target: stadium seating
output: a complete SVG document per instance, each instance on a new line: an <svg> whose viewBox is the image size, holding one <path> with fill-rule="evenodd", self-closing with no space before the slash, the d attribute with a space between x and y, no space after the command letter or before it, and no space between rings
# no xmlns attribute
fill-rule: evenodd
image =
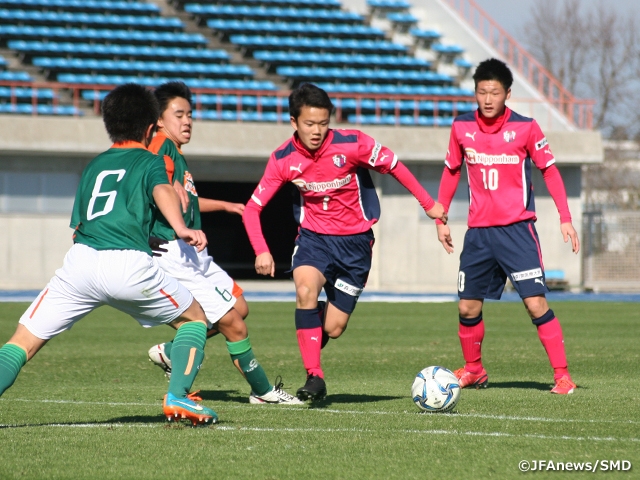
<svg viewBox="0 0 640 480"><path fill-rule="evenodd" d="M210 18L255 20L266 20L277 19L291 21L311 21L321 23L361 24L363 20L362 16L355 13L333 9L277 7L267 7L247 5L214 5L186 4L183 9L198 19L203 23Z"/></svg>
<svg viewBox="0 0 640 480"><path fill-rule="evenodd" d="M285 36L302 35L313 38L318 37L367 39L384 39L384 32L380 29L362 25L351 25L323 23L282 22L243 20L211 19L206 22L208 27L216 31L222 39L227 40L232 34L265 34L273 36Z"/></svg>
<svg viewBox="0 0 640 480"><path fill-rule="evenodd" d="M86 0L82 1L78 0L0 0L0 9L5 9L31 11L54 10L73 12L98 13L125 13L128 15L140 15L149 16L161 14L159 6L153 3L136 2L132 1L104 0Z"/></svg>
<svg viewBox="0 0 640 480"><path fill-rule="evenodd" d="M81 26L95 28L133 28L137 30L159 30L180 31L185 27L178 18L170 18L132 15L93 14L61 12L48 12L0 9L0 23L5 24L54 26Z"/></svg>
<svg viewBox="0 0 640 480"><path fill-rule="evenodd" d="M224 50L215 50L180 47L153 47L138 45L101 44L61 42L51 41L47 42L16 40L10 40L7 47L18 52L23 61L28 61L37 56L45 56L51 58L72 56L76 58L116 58L175 61L190 62L227 63L231 56Z"/></svg>
<svg viewBox="0 0 640 480"><path fill-rule="evenodd" d="M229 51L208 49L208 38L198 33L187 33L183 22L178 17L164 16L158 4L151 2L111 0L0 0L0 45L14 51L23 62L38 67L46 79L68 84L87 85L80 98L93 107L105 97L107 86L133 81L152 87L169 80L184 80L192 89L241 90L247 94L196 94L197 118L254 122L287 120L287 97L263 94L278 89L272 81L255 79L255 71L247 65L236 65ZM362 15L343 9L340 0L196 0L172 0L173 5L186 11L193 19L246 56L257 60L267 73L282 76L291 87L307 80L316 83L332 94L340 94L334 100L341 110L341 118L357 119L360 123L424 125L432 118L432 125L439 125L452 115L473 109L470 102L372 98L366 95L469 96L472 92L457 87L452 76L435 71L437 63L412 56L407 45L392 42L381 28L369 25ZM459 56L464 49L442 43L438 32L413 28L418 20L410 14L410 3L405 0L366 0L370 9L402 31L410 30L418 46L431 47L438 61L452 62L462 72L468 71L471 65ZM38 114L79 114L72 109L59 108L57 92L46 88L30 90L28 86L0 88L0 103L11 104L5 111L27 113L27 103ZM3 65L0 61L0 82L32 82L27 72L2 72Z"/></svg>

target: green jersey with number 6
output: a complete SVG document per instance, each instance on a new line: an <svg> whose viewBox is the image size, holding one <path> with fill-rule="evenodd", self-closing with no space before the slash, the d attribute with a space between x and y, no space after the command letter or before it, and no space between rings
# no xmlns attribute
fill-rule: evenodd
<svg viewBox="0 0 640 480"><path fill-rule="evenodd" d="M188 170L187 163L182 153L172 140L168 139L162 132L158 132L153 139L148 148L152 152L162 156L169 157L173 162L174 169L173 176L173 181L178 181L182 184L188 195L189 199L189 203L186 213L182 212L186 227L197 230L201 229L201 218L200 214L198 196L191 173ZM176 233L159 211L157 213L157 219L152 229L151 235L169 241L177 239Z"/></svg>
<svg viewBox="0 0 640 480"><path fill-rule="evenodd" d="M137 250L152 254L148 241L156 209L152 193L155 186L169 183L165 163L162 158L148 151L140 142L124 142L113 145L110 149L94 158L84 170L76 194L70 226L76 230L73 242L83 244L98 250Z"/></svg>

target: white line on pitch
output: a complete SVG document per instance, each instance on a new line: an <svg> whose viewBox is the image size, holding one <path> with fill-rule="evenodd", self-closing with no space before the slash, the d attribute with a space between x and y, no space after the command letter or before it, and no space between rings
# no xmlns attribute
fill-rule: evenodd
<svg viewBox="0 0 640 480"><path fill-rule="evenodd" d="M352 428L301 428L243 427L236 427L218 426L214 429L226 432L265 432L288 433L358 433L377 434L390 432L404 434L452 435L485 437L524 438L551 440L562 440L608 442L640 442L640 438L590 437L559 436L535 434L513 434L502 432L482 432L451 430L431 430L409 429L387 430L383 432L376 430ZM165 424L134 424L130 425L119 423L97 423L95 424L48 424L38 425L0 424L0 428L35 427L80 428L112 428L116 427L137 428L164 428Z"/></svg>
<svg viewBox="0 0 640 480"><path fill-rule="evenodd" d="M428 416L435 415L439 417L460 418L479 418L493 420L522 421L535 422L568 423L603 423L626 424L640 424L640 421L628 420L584 419L576 419L554 418L475 414L456 413L438 414L422 413L415 411L398 411L394 412L384 411L365 411L318 408L287 407L281 406L268 406L264 405L257 408L276 408L280 410L312 412L335 414L366 415L420 415ZM14 399L0 398L0 401L12 401L34 403L47 403L62 404L85 405L122 406L134 406L159 407L161 403L113 402L98 402L63 400L48 400ZM255 406L241 405L233 405L225 404L223 409L235 409L256 408Z"/></svg>

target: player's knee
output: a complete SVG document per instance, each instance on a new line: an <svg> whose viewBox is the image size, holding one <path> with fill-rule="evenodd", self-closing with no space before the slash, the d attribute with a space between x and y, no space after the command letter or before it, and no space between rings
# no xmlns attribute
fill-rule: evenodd
<svg viewBox="0 0 640 480"><path fill-rule="evenodd" d="M528 313L531 318L534 319L542 317L548 310L549 312L549 307L545 297L543 296L536 296L524 299L524 303Z"/></svg>
<svg viewBox="0 0 640 480"><path fill-rule="evenodd" d="M346 326L336 326L328 330L325 327L325 331L330 338L332 339L336 339L340 337L344 332L348 326L344 325Z"/></svg>
<svg viewBox="0 0 640 480"><path fill-rule="evenodd" d="M309 287L305 285L300 285L296 287L296 297L298 308L308 309L313 308L317 305L317 293Z"/></svg>
<svg viewBox="0 0 640 480"><path fill-rule="evenodd" d="M481 301L477 306L474 301L473 303L469 302L464 302L460 301L458 306L459 310L460 317L469 319L479 317L482 311L482 305Z"/></svg>

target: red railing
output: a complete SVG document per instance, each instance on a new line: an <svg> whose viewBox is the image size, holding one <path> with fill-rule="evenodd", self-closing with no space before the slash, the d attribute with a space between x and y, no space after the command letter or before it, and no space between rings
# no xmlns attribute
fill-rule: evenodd
<svg viewBox="0 0 640 480"><path fill-rule="evenodd" d="M351 110L358 116L363 112L362 101L367 100L375 100L375 108L370 114L379 116L384 113L380 105L381 100L411 100L416 102L411 113L404 111L405 115L410 114L417 120L420 115L418 101L433 101L433 107L431 117L454 117L467 111L460 109L459 103L475 104L475 99L471 97L454 96L367 94L341 93L330 93L336 107L336 123L347 123L342 103L346 98L355 100L355 110ZM0 81L0 86L9 87L13 93L8 100L13 106L18 103L15 88L32 88L31 104L34 110L33 115L37 115L38 96L36 92L41 89L51 89L54 94L52 105L71 104L79 110L92 110L95 115L100 115L100 99L97 94L94 100L83 99L81 95L82 91L103 92L113 89L112 85L85 84L50 82L18 82ZM194 109L202 112L203 106L199 98L199 94L218 95L220 99L214 104L207 104L205 109L220 112L224 109L221 96L232 95L238 96L235 112L243 112L242 96L253 96L257 98L256 111L261 113L263 109L262 99L266 97L275 97L287 99L289 91L224 90L199 88L191 90L194 95ZM510 103L518 104L518 112L526 116L535 117L543 129L550 129L553 124L553 111L546 108L546 118L541 118L538 107L546 102L533 99L521 99L511 98ZM276 111L279 123L283 122L281 116L286 110L286 101L277 103ZM395 115L395 125L400 125L400 105L396 104L392 113L387 110L384 115ZM591 125L591 109L580 109L582 119L587 125ZM438 102L452 102L453 110L443 110ZM65 97L71 96L71 102L60 103L60 96ZM447 126L446 121L441 124L434 123L434 127ZM565 111L569 108L569 104L562 104ZM586 106L581 104L581 108Z"/></svg>
<svg viewBox="0 0 640 480"><path fill-rule="evenodd" d="M592 129L594 100L578 99L570 92L538 61L498 24L473 0L443 0L455 11L498 52L501 57L512 67L529 81L544 96L546 100L562 113L579 128Z"/></svg>

